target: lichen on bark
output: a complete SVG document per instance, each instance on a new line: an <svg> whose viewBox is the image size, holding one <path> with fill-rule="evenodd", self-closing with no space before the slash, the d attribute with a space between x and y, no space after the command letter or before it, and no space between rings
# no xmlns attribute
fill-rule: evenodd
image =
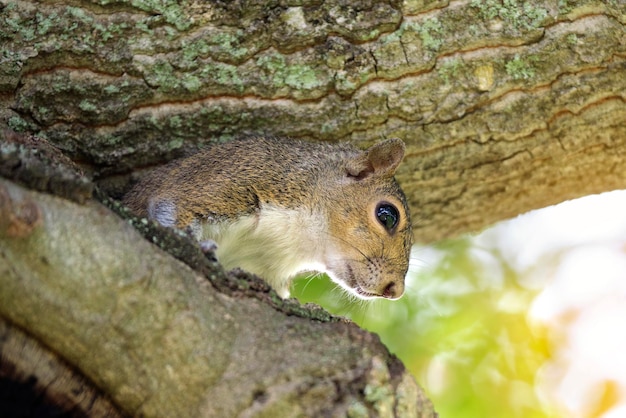
<svg viewBox="0 0 626 418"><path fill-rule="evenodd" d="M364 0L258 4L234 2L115 2L35 5L26 1L4 3L0 13L5 58L0 63L1 117L10 127L47 138L102 179L183 155L209 144L241 136L267 134L327 141L351 141L365 147L381 137L398 136L408 143L407 159L399 174L416 216L426 221L415 225L416 239L423 242L473 230L518 213L580 195L624 186L624 176L614 172L603 187L570 188L579 175L564 179L569 189L543 186L562 175L560 165L572 155L573 149L558 150L560 141L583 142L583 132L596 131L589 116L598 110L607 120L602 130L612 155L623 152L624 80L624 4L614 1L522 2L380 2ZM535 181L510 183L491 177L492 189L463 179L479 176L481 167L507 167ZM530 196L511 211L497 205L475 216L475 196L498 201L501 194ZM580 129L568 131L567 139L550 130L556 120L580 125ZM540 144L565 154L563 160L526 152ZM542 165L542 178L527 172L535 163ZM572 173L601 164L590 162L572 169ZM608 175L596 168L595 177Z"/></svg>

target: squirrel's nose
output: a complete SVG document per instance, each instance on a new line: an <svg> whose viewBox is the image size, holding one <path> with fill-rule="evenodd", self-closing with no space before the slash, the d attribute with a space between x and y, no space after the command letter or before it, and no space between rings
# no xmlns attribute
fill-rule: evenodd
<svg viewBox="0 0 626 418"><path fill-rule="evenodd" d="M395 282L393 281L387 284L382 293L382 297L390 299L397 299L401 297L403 293L404 289L404 284L401 282Z"/></svg>

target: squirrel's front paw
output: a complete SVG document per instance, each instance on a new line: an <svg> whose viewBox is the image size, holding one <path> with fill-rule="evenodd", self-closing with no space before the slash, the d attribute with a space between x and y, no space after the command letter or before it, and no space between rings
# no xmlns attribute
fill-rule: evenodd
<svg viewBox="0 0 626 418"><path fill-rule="evenodd" d="M205 255L206 256L212 260L217 261L217 259L215 255L215 253L218 247L217 243L215 241L208 239L210 240L204 240L199 242L200 247L202 251Z"/></svg>

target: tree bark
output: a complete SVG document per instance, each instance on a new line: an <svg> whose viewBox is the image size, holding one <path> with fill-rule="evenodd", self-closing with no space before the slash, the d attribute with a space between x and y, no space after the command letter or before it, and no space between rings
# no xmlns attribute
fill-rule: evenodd
<svg viewBox="0 0 626 418"><path fill-rule="evenodd" d="M246 135L276 135L324 141L351 141L365 147L382 137L401 137L407 144L407 156L397 175L409 199L417 242L427 242L472 231L523 212L579 196L626 187L625 4L619 1L421 1L362 1L174 2L109 1L60 3L0 0L0 118L9 129L42 139L2 148L5 175L66 199L24 190L7 181L2 183L5 219L0 234L1 314L78 368L127 414L192 416L198 413L255 416L279 411L283 417L331 404L319 414L397 414L407 405L423 417L433 413L401 366L369 335L341 322L322 323L285 315L281 303L219 288L220 280L239 282L215 267L204 272L216 277L213 288L185 266L153 248L105 208L90 199L91 182L74 173L38 171L40 175L18 175L26 157L47 161L31 149L50 143L82 168L100 187L119 197L131 171L149 167L215 142Z"/></svg>
<svg viewBox="0 0 626 418"><path fill-rule="evenodd" d="M296 310L289 301L280 301L273 292L265 297L274 299L273 303L246 294L247 282L236 276L229 277L237 286L219 291L205 277L143 239L133 227L97 202L89 201L82 205L57 197L30 191L3 180L0 184L0 211L3 220L0 232L0 315L28 332L78 369L127 414L134 416L190 417L265 416L342 416L359 411L384 416L433 416L432 407L401 363L387 352L376 336L361 330L353 324L315 315L315 311ZM207 274L213 282L225 282L224 273L216 263ZM2 342L3 352L15 348L7 342Z"/></svg>
<svg viewBox="0 0 626 418"><path fill-rule="evenodd" d="M74 6L20 1L3 4L1 36L6 47L0 78L4 108L2 118L13 128L41 135L93 170L97 179L159 162L213 142L250 134L284 135L326 141L352 141L366 146L381 137L398 136L408 143L408 156L398 175L413 208L417 241L426 242L478 229L526 211L587 194L625 187L624 153L625 77L624 3L619 1L505 2L492 1L361 1L355 2L302 2L290 7L288 2L123 2L81 3Z"/></svg>

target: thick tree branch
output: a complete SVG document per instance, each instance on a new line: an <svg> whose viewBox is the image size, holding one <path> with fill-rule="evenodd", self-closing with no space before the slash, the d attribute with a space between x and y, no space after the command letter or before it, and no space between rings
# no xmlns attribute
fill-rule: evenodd
<svg viewBox="0 0 626 418"><path fill-rule="evenodd" d="M626 187L625 170L619 169L626 138L624 3L611 1L525 2L383 2L364 0L349 3L305 2L296 8L277 1L272 9L260 4L185 2L133 5L116 2L101 6L86 2L79 7L22 1L6 3L0 13L7 58L0 65L0 88L5 108L0 115L10 126L45 137L91 168L114 191L122 187L116 174L189 152L208 143L243 135L272 134L329 141L350 140L366 146L381 137L397 136L408 142L408 155L399 175L413 208L417 241L426 242L477 229L528 210L591 193Z"/></svg>
<svg viewBox="0 0 626 418"><path fill-rule="evenodd" d="M139 416L254 416L263 413L277 416L345 414L349 411L370 411L381 416L433 417L432 408L415 382L398 360L391 356L376 337L347 322L319 322L306 317L288 316L260 300L237 293L230 296L215 289L208 280L144 240L135 229L97 202L89 201L83 206L63 199L26 190L7 181L0 180L0 209L3 221L0 230L0 315L26 330L80 370L128 414ZM214 281L225 275L218 266L214 266Z"/></svg>

